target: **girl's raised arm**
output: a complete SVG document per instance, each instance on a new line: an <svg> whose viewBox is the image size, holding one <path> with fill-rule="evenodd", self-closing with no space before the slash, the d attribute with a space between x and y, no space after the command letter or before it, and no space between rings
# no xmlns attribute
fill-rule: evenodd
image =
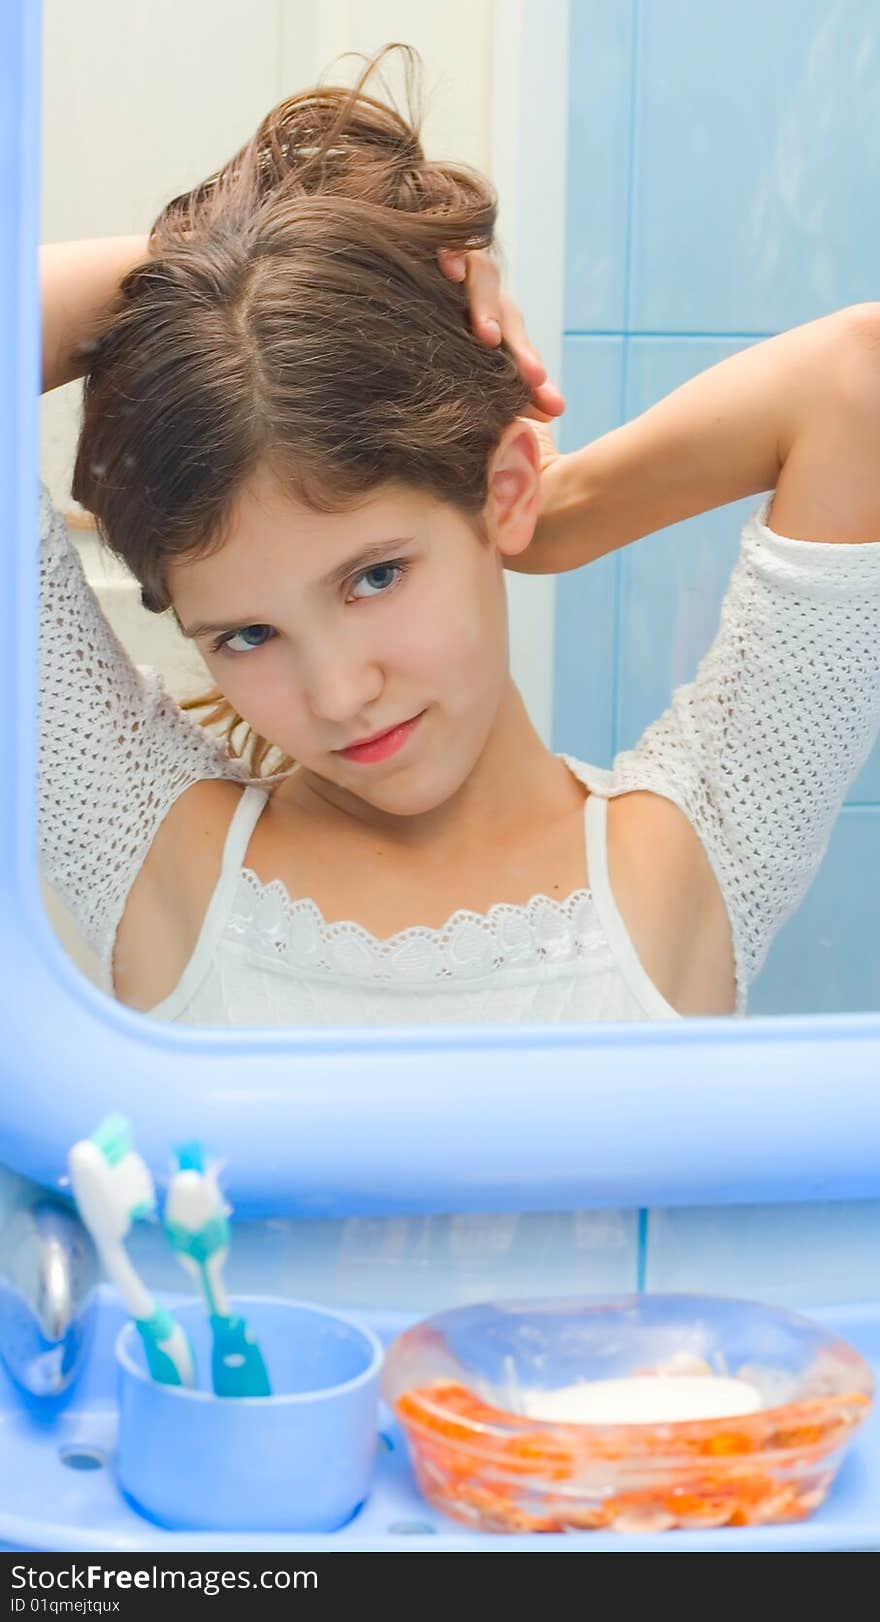
<svg viewBox="0 0 880 1622"><path fill-rule="evenodd" d="M760 491L770 491L743 526L740 550L721 607L718 629L692 680L674 689L665 712L615 758L608 774L609 796L632 796L623 820L629 855L622 871L610 866L619 906L639 948L640 895L651 891L656 870L655 807L636 790L672 803L686 819L663 827L686 877L688 936L674 1004L679 1011L705 1011L705 982L687 978L723 939L717 904L719 891L730 932L721 957L735 972L737 1012L745 1012L746 996L776 934L801 901L819 868L847 790L867 759L880 728L880 492L876 475L880 424L880 304L853 306L739 353L688 382L637 419L572 455L554 460L544 438L549 523L532 546L554 570L576 567L656 529ZM669 906L663 906L658 926L666 938ZM700 917L710 920L705 936L696 934Z"/></svg>
<svg viewBox="0 0 880 1622"><path fill-rule="evenodd" d="M542 512L534 540L526 551L508 560L508 567L524 573L560 573L584 565L649 533L753 494L775 489L789 453L833 413L841 421L855 422L868 411L871 395L880 400L880 304L853 305L743 350L689 380L639 416L571 454L556 457L544 472ZM789 534L802 532L786 518ZM822 488L815 489L815 502L821 504Z"/></svg>
<svg viewBox="0 0 880 1622"><path fill-rule="evenodd" d="M94 338L124 276L148 257L148 239L145 234L47 244L40 247L40 275L42 318L42 392L48 392L83 375L87 368L89 345Z"/></svg>

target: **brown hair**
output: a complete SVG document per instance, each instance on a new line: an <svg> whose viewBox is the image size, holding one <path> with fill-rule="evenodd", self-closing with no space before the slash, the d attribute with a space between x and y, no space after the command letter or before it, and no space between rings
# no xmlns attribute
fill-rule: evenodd
<svg viewBox="0 0 880 1622"><path fill-rule="evenodd" d="M390 46L370 61L353 89L322 87L291 97L272 110L242 149L204 183L166 204L151 230L149 259L129 272L89 359L72 495L94 515L101 538L139 579L144 607L161 614L170 607L168 564L208 555L221 546L236 494L259 464L267 464L295 498L318 510L341 511L387 480L422 488L477 519L486 498L487 459L504 429L524 407L529 394L506 347L488 349L471 334L465 290L440 272L436 249L490 246L497 205L489 182L469 168L425 161L415 121L364 92L364 81L391 50L403 53L410 109L419 58L408 46ZM251 749L250 771L257 775L273 745L252 731L217 687L182 707L209 710L201 724L221 723L232 755ZM242 725L247 735L238 749L232 735Z"/></svg>

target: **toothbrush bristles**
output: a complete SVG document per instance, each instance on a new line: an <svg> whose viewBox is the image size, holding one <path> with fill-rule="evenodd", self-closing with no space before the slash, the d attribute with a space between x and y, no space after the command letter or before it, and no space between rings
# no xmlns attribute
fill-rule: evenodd
<svg viewBox="0 0 880 1622"><path fill-rule="evenodd" d="M175 1151L178 1171L192 1170L200 1173L204 1173L204 1152L201 1143L195 1140L191 1140L178 1146Z"/></svg>
<svg viewBox="0 0 880 1622"><path fill-rule="evenodd" d="M92 1140L103 1155L109 1166L116 1166L133 1148L133 1138L129 1120L120 1114L111 1114L102 1121L92 1135Z"/></svg>

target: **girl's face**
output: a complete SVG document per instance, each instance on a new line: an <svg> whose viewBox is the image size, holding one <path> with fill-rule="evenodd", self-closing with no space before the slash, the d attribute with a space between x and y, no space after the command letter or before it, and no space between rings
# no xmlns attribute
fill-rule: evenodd
<svg viewBox="0 0 880 1622"><path fill-rule="evenodd" d="M487 743L508 677L507 607L501 555L490 520L486 540L460 511L424 492L390 484L381 487L352 512L321 514L296 503L262 467L240 494L226 543L214 556L173 566L169 586L183 632L194 639L212 675L239 715L304 768L335 788L343 804L348 794L396 816L418 815L445 803L468 778ZM346 756L341 750L419 716L400 748L380 759Z"/></svg>

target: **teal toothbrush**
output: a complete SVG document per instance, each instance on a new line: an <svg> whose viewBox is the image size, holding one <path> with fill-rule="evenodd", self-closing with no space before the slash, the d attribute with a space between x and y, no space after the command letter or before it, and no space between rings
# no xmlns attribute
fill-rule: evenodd
<svg viewBox="0 0 880 1622"><path fill-rule="evenodd" d="M212 1332L212 1380L214 1393L222 1397L258 1397L272 1394L263 1356L245 1320L229 1312L229 1303L222 1284L222 1273L230 1242L229 1207L224 1200L217 1181L219 1163L205 1168L203 1149L199 1143L184 1144L176 1150L177 1167L170 1180L164 1211L164 1229L181 1265L196 1279L204 1296Z"/></svg>

